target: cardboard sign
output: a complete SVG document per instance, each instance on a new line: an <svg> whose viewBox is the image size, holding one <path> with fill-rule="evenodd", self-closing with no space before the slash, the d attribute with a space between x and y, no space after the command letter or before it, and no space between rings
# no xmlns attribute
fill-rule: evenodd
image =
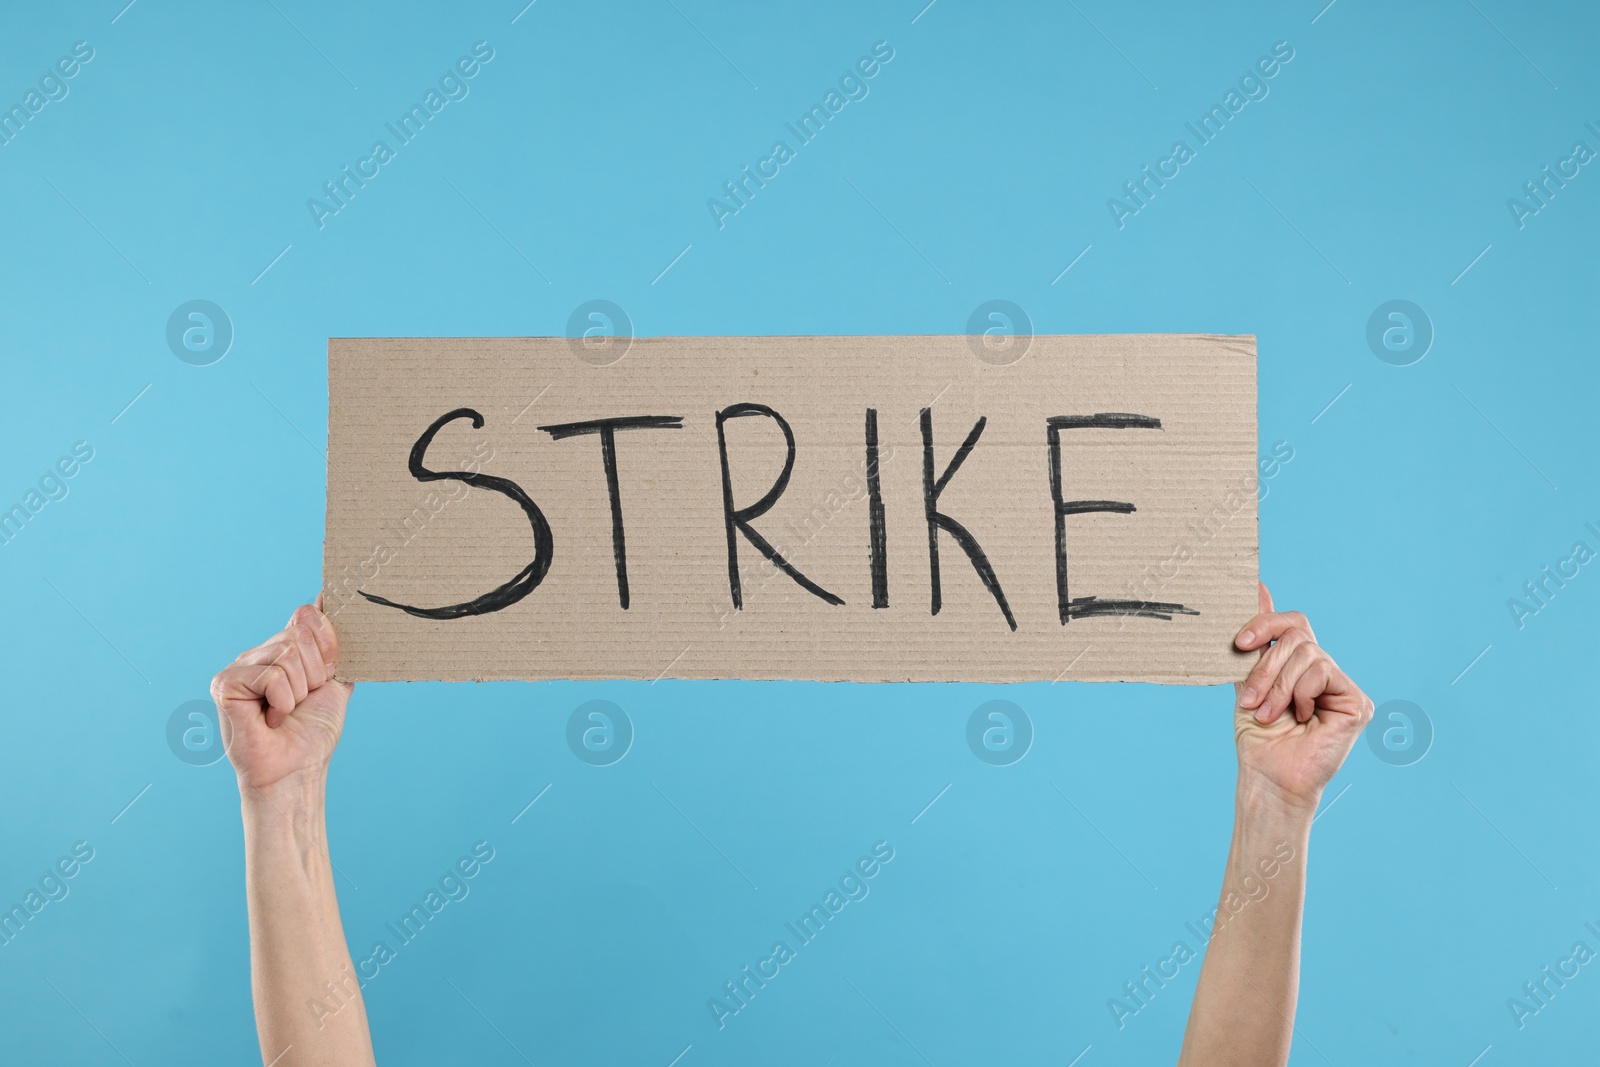
<svg viewBox="0 0 1600 1067"><path fill-rule="evenodd" d="M353 680L493 679L1128 680L1211 684L1244 677L1246 661L1230 640L1258 608L1255 339L1244 335L1036 336L1020 359L1002 366L976 337L643 338L600 359L577 338L331 340L325 598L342 638L341 676Z"/></svg>

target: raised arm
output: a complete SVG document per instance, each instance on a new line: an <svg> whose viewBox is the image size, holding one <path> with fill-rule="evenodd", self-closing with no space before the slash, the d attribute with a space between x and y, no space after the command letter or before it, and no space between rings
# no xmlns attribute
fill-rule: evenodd
<svg viewBox="0 0 1600 1067"><path fill-rule="evenodd" d="M338 650L336 634L319 603L298 608L283 631L245 653L215 677L212 686L228 756L236 770L242 805L254 1004L263 1061L277 1067L374 1065L365 1011L340 920L326 833L325 788L329 761L339 738L352 686L333 679Z"/></svg>
<svg viewBox="0 0 1600 1067"><path fill-rule="evenodd" d="M1289 1059L1297 997L1301 929L1309 833L1322 793L1374 711L1371 702L1319 645L1304 614L1275 612L1265 585L1260 587L1261 612L1235 638L1240 650L1260 650L1258 661L1245 681L1237 684L1234 723L1239 762L1234 829L1215 922L1193 1002L1179 1067L1282 1067Z"/></svg>

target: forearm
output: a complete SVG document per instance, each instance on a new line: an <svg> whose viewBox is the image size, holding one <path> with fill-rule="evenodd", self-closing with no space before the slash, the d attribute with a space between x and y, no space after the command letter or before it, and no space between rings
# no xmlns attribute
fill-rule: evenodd
<svg viewBox="0 0 1600 1067"><path fill-rule="evenodd" d="M280 1067L373 1064L373 1058L364 1007L342 929L326 840L324 777L317 777L265 795L250 788L242 791L254 1005L264 1062Z"/></svg>
<svg viewBox="0 0 1600 1067"><path fill-rule="evenodd" d="M1215 924L1195 994L1179 1067L1280 1067L1288 1061L1296 1005L1307 846L1314 806L1287 802L1269 788L1259 787L1242 778L1236 800L1236 820Z"/></svg>

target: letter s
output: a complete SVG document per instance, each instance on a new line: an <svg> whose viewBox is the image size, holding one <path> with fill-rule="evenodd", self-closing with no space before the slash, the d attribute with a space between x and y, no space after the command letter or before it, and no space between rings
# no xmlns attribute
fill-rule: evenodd
<svg viewBox="0 0 1600 1067"><path fill-rule="evenodd" d="M457 480L474 487L496 491L509 497L521 506L529 519L535 538L535 556L532 562L510 581L468 602L436 608L423 608L406 605L360 590L360 595L372 602L401 610L418 617L433 619L453 619L503 610L519 601L537 588L548 571L553 555L553 538L549 524L535 502L513 481L495 476L465 471L433 472L422 466L427 450L439 430L456 419L470 418L475 429L484 426L483 415L469 408L459 408L445 414L428 427L414 445L409 456L409 472L419 481Z"/></svg>
<svg viewBox="0 0 1600 1067"><path fill-rule="evenodd" d="M95 51L91 44L85 40L74 43L72 50L72 54L82 62L86 63L92 60L95 55Z"/></svg>

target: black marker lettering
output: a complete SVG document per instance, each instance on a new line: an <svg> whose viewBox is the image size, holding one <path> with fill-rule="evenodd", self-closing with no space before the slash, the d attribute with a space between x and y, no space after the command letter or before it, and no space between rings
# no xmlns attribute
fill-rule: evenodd
<svg viewBox="0 0 1600 1067"><path fill-rule="evenodd" d="M868 408L866 412L865 434L866 456L866 474L869 499L869 536L873 599L872 606L876 609L888 608L885 511L880 488L880 466L876 409Z"/></svg>
<svg viewBox="0 0 1600 1067"><path fill-rule="evenodd" d="M715 414L721 465L730 588L734 608L742 609L742 595L738 565L736 531L741 533L771 562L807 591L832 605L844 605L842 599L815 584L791 564L752 527L751 522L771 509L787 487L795 461L796 447L794 436L789 424L774 409L754 403L741 403L726 408ZM787 453L783 470L771 489L755 503L739 510L734 507L724 425L728 419L763 415L775 421L785 437Z"/></svg>
<svg viewBox="0 0 1600 1067"><path fill-rule="evenodd" d="M925 512L928 530L931 582L931 614L938 615L942 604L938 549L938 532L941 528L951 535L966 553L985 587L995 599L1012 631L1018 628L995 573L979 543L960 523L937 510L938 497L972 450L986 425L986 417L980 417L942 475L935 479L930 408L922 408L920 415L921 432L923 441L923 481Z"/></svg>
<svg viewBox="0 0 1600 1067"><path fill-rule="evenodd" d="M520 486L508 479L467 471L432 472L422 465L429 446L440 429L456 419L470 418L475 429L484 426L484 419L478 412L469 408L458 408L443 415L427 428L415 443L409 455L409 471L419 481L457 480L473 487L496 491L509 497L520 505L529 519L535 537L535 555L533 561L510 581L468 602L437 608L422 608L401 604L373 594L358 590L369 601L404 611L417 617L442 620L485 614L504 609L519 601L537 588L548 571L553 555L553 539L550 527L539 508Z"/></svg>
<svg viewBox="0 0 1600 1067"><path fill-rule="evenodd" d="M1106 500L1063 500L1060 448L1060 432L1067 429L1163 429L1159 419L1143 415L1120 413L1100 413L1088 416L1056 416L1047 419L1048 460L1050 484L1054 506L1056 570L1059 618L1063 626L1073 618L1112 615L1129 615L1171 621L1174 614L1199 615L1197 611L1176 603L1133 600L1102 600L1094 596L1071 599L1069 595L1065 519L1067 515L1100 512L1128 514L1136 510L1132 503Z"/></svg>
<svg viewBox="0 0 1600 1067"><path fill-rule="evenodd" d="M598 434L600 438L604 471L607 483L612 522L612 536L620 606L625 610L629 608L630 596L626 565L626 549L616 460L615 435L617 430L652 428L677 429L682 427L682 416L632 416L544 426L538 428L558 441L577 436Z"/></svg>
<svg viewBox="0 0 1600 1067"><path fill-rule="evenodd" d="M1072 600L1067 606L1067 618L1113 615L1121 616L1128 615L1171 621L1173 614L1198 615L1198 611L1177 603L1136 600L1101 600L1093 595Z"/></svg>

